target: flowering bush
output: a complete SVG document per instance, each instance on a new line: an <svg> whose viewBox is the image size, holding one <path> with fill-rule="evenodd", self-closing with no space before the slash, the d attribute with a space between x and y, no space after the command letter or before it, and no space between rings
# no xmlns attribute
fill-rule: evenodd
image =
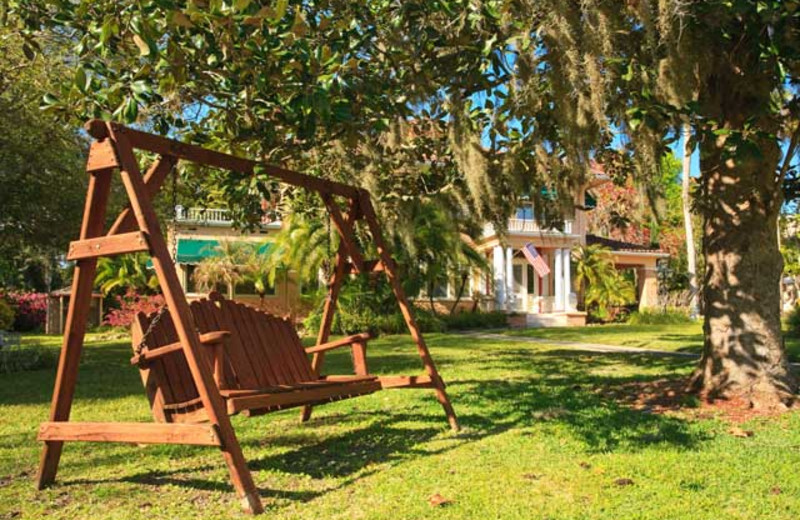
<svg viewBox="0 0 800 520"><path fill-rule="evenodd" d="M111 310L106 315L103 324L114 327L127 328L132 324L134 317L139 311L148 314L156 311L166 304L162 295L140 295L133 289L129 289L124 295L115 297L120 307Z"/></svg>
<svg viewBox="0 0 800 520"><path fill-rule="evenodd" d="M14 315L13 329L17 331L32 331L43 327L46 321L47 307L47 293L21 292L7 292L0 294L0 297L8 303L14 310L15 316Z"/></svg>

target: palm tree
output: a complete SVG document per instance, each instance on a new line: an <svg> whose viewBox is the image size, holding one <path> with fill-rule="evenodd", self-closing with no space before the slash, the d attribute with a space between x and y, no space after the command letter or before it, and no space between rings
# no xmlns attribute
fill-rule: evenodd
<svg viewBox="0 0 800 520"><path fill-rule="evenodd" d="M413 294L425 287L432 312L436 313L434 302L435 287L455 281L457 285L456 297L449 311L453 314L462 298L471 273L475 270L484 270L488 268L487 260L475 250L468 235L461 231L458 221L449 209L434 199L410 201L404 216L408 219L405 228L413 230L410 240L396 245L395 249L406 265L407 285L414 286L408 291Z"/></svg>
<svg viewBox="0 0 800 520"><path fill-rule="evenodd" d="M193 278L202 291L213 290L221 285L226 285L229 298L233 298L235 285L244 279L242 266L247 258L247 245L242 243L228 240L224 240L214 247L214 254L202 260L194 271Z"/></svg>
<svg viewBox="0 0 800 520"><path fill-rule="evenodd" d="M113 258L103 257L98 260L97 273L95 277L95 283L105 295L114 292L122 293L131 288L138 293L147 293L156 292L159 286L158 278L147 266L148 256L142 253L121 255Z"/></svg>
<svg viewBox="0 0 800 520"><path fill-rule="evenodd" d="M575 278L581 289L585 309L601 319L607 319L609 315L609 307L623 305L635 299L635 290L633 284L628 280L615 268L612 255L610 250L596 244L579 247L575 252L576 267Z"/></svg>
<svg viewBox="0 0 800 520"><path fill-rule="evenodd" d="M259 265L254 272L260 273L263 271L267 273L266 283L274 284L278 275L287 270L295 271L301 282L306 282L317 278L320 269L328 270L333 262L333 256L338 249L339 238L336 232L332 231L325 218L313 214L301 213L290 213L285 217L284 226L273 238L271 242L270 252L263 265Z"/></svg>
<svg viewBox="0 0 800 520"><path fill-rule="evenodd" d="M263 252L261 248L253 245L246 248L240 272L244 280L252 283L255 290L259 297L259 307L263 309L266 294L275 283L276 273L279 269L273 269L270 260L271 254Z"/></svg>

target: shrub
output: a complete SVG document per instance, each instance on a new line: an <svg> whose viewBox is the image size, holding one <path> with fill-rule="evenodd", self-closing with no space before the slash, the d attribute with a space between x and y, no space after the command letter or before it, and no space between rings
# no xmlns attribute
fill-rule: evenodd
<svg viewBox="0 0 800 520"><path fill-rule="evenodd" d="M54 365L55 358L50 352L38 346L15 346L13 347L0 349L0 374L5 373L10 373L45 368Z"/></svg>
<svg viewBox="0 0 800 520"><path fill-rule="evenodd" d="M448 330L486 329L507 327L508 323L508 317L506 313L495 311L490 312L462 312L452 315L441 317Z"/></svg>
<svg viewBox="0 0 800 520"><path fill-rule="evenodd" d="M162 295L143 295L139 294L133 289L129 289L124 295L115 297L120 307L108 312L102 324L117 328L127 328L131 326L134 317L139 311L148 314L156 311L166 304Z"/></svg>
<svg viewBox="0 0 800 520"><path fill-rule="evenodd" d="M664 310L660 309L648 309L631 313L628 322L633 325L657 325L680 324L692 323L688 310L679 308L668 308Z"/></svg>
<svg viewBox="0 0 800 520"><path fill-rule="evenodd" d="M4 299L0 299L0 330L11 330L12 327L15 320L15 314L14 310L10 304Z"/></svg>
<svg viewBox="0 0 800 520"><path fill-rule="evenodd" d="M46 322L47 306L47 293L21 292L8 292L1 295L0 299L4 300L14 309L14 316L13 329L22 332L37 330L42 328Z"/></svg>

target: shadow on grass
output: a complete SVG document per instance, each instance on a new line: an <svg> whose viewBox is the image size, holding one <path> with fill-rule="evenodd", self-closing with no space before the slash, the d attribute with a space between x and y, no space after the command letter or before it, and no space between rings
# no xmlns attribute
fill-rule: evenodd
<svg viewBox="0 0 800 520"><path fill-rule="evenodd" d="M564 349L544 349L539 346L480 341L458 336L436 336L431 348L446 380L464 432L448 436L444 416L438 407L420 404L419 399L434 399L430 389L389 412L366 410L336 413L315 418L304 427L253 441L250 433L242 444L251 471L271 471L308 476L314 479L339 478L334 487L318 491L259 489L262 496L303 502L354 483L375 472L411 460L448 452L461 446L519 429L522 435L568 435L581 444L584 452L634 452L656 445L691 450L706 439L704 434L679 417L648 413L623 406L607 396L612 388L633 381L650 381L667 377L683 377L693 360L637 354L593 353ZM118 379L112 389L92 382L87 391L97 391L96 396L142 394L136 369L119 362L129 354L122 345L90 348L83 378ZM200 474L211 469L205 462L197 466L171 471L155 471L119 477L117 481L149 485L169 484L197 490L232 492L228 481L204 480ZM389 337L371 351L370 363L375 373L418 373L420 365L408 341ZM327 373L346 373L352 368L346 352L326 357ZM315 435L314 428L334 424L353 425L347 432ZM283 448L280 453L252 457L262 443ZM92 465L111 464L121 453L109 453L91 460ZM72 480L68 484L75 485L106 481ZM38 396L45 401L49 393L50 385ZM12 394L2 393L1 403Z"/></svg>

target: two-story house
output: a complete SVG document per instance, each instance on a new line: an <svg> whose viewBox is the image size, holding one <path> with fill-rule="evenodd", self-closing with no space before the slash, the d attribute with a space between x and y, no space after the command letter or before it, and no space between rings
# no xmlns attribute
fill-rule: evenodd
<svg viewBox="0 0 800 520"><path fill-rule="evenodd" d="M578 291L573 275L574 266L573 251L583 244L600 244L611 249L616 268L630 270L637 287L637 301L640 308L656 306L658 302L657 263L669 257L667 253L642 245L608 239L587 233L587 203L592 187L609 180L600 175L575 196L575 215L564 219L561 229L546 228L537 221L531 204L522 204L508 223L506 235L501 238L492 225L485 225L481 236L473 246L486 257L491 272L473 275L460 303L461 308L472 306L479 300L482 309L500 310L522 316L521 325L534 326L585 325L586 313L577 311ZM225 210L216 209L179 208L175 225L171 233L176 241L178 272L188 298L201 297L192 276L198 263L215 253L215 246L224 240L249 241L265 244L282 227L279 220L264 222L257 233L245 234L235 231ZM277 282L263 301L264 307L281 314L303 312L300 300L301 288L290 272ZM454 304L456 288L449 286L436 288L435 303L445 309ZM260 300L251 287L243 284L227 290L236 299L255 304ZM420 305L428 305L428 297L419 300Z"/></svg>

